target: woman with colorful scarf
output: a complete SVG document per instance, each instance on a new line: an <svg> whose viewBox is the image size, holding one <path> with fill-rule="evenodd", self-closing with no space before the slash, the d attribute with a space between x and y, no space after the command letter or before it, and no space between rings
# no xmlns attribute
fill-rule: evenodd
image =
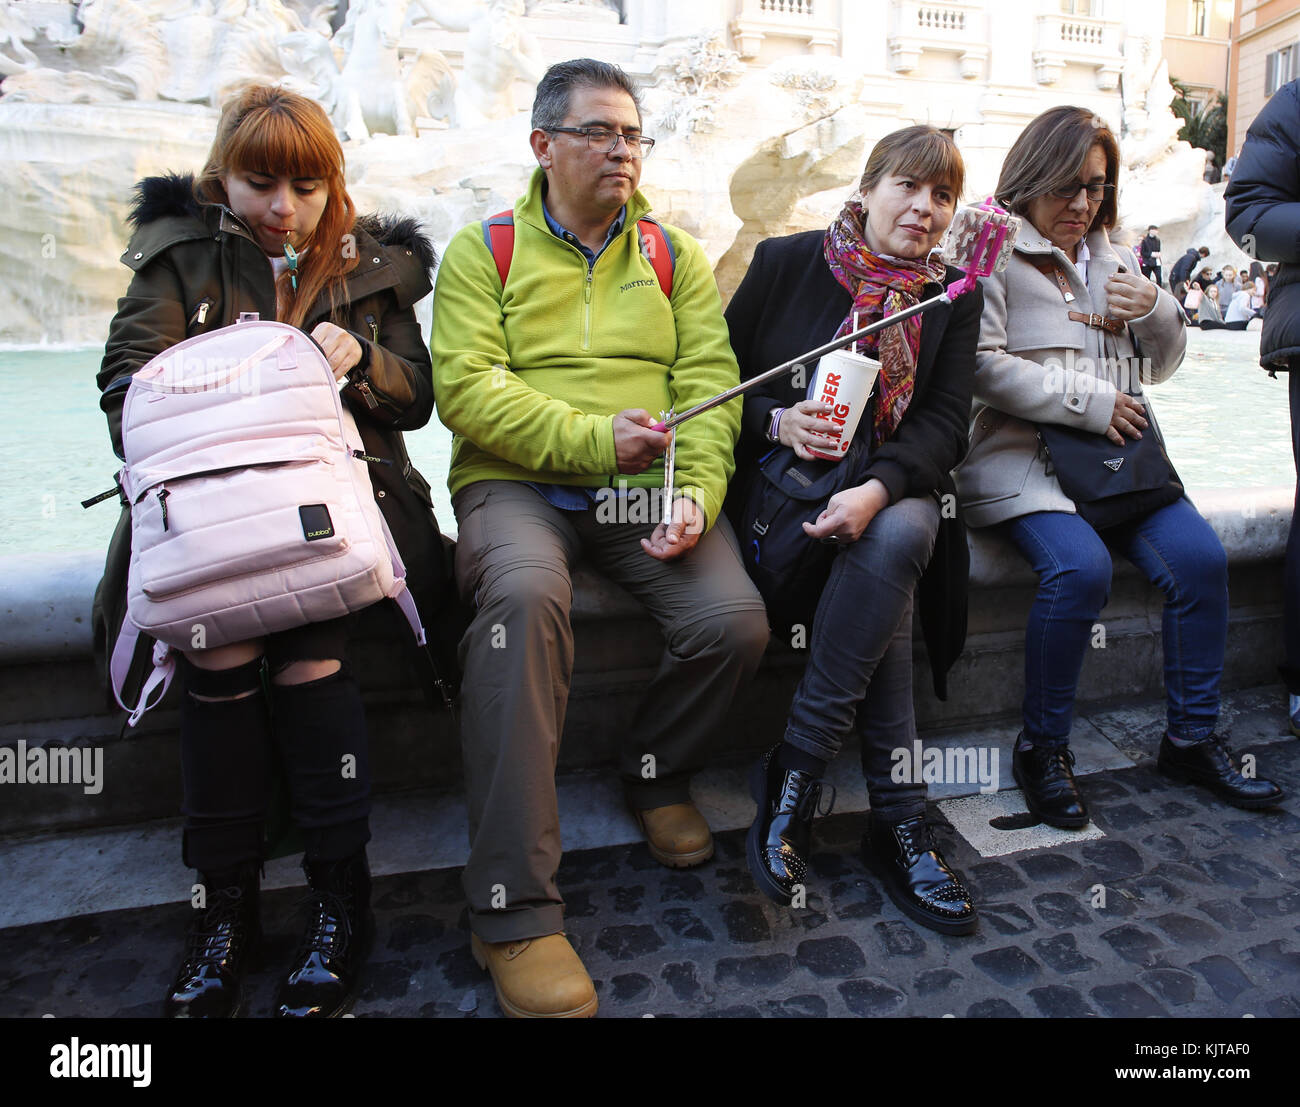
<svg viewBox="0 0 1300 1107"><path fill-rule="evenodd" d="M926 820L926 784L911 774L897 772L896 750L912 751L917 734L911 691L913 602L919 605L938 695L944 696L946 672L964 644L967 551L949 472L964 456L982 295L976 291L878 333L858 350L882 363L875 390L856 432L870 443L850 484L831 498L815 524L804 524L810 541L832 542L837 548L809 632L788 625L773 628L798 646L806 635L808 662L781 740L755 767L753 785L759 808L749 836L749 863L758 886L778 903L800 903L826 767L850 736L858 736L872 815L861 853L899 909L922 924L946 933L969 933L977 916L969 892L935 847ZM763 241L725 314L744 379L867 323L934 295L960 274L931 255L955 213L964 180L963 160L949 136L929 126L915 126L887 135L871 152L859 187L829 229ZM831 408L807 398L813 365L747 395L732 503L740 504L762 458L784 445L804 460L831 441L822 433Z"/></svg>

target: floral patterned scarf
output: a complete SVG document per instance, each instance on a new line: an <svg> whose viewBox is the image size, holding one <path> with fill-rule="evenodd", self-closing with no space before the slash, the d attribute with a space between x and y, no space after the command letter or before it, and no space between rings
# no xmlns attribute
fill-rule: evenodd
<svg viewBox="0 0 1300 1107"><path fill-rule="evenodd" d="M849 200L825 235L824 254L829 267L838 282L853 296L853 307L836 333L836 338L919 302L922 289L927 282L942 283L946 267L935 258L911 260L876 255L868 249L862 233L865 215L860 199ZM863 339L861 345L882 363L873 412L873 449L890 438L903 416L912 398L922 321L919 314Z"/></svg>

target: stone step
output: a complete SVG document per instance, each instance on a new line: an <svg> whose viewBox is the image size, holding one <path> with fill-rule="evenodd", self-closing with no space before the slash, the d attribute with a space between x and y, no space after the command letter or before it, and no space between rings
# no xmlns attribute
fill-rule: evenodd
<svg viewBox="0 0 1300 1107"><path fill-rule="evenodd" d="M180 861L180 819L168 818L112 827L0 838L0 929L79 915L189 900L194 876ZM1053 845L1080 835L1043 826L1010 831L992 830L988 819L1024 809L1010 772L1010 749L1018 723L1010 720L987 727L926 733L925 748L988 750L996 770L986 781L955 780L928 784L930 797L964 837L984 856ZM462 867L468 855L465 804L460 792L425 788L382 793L375 799L369 855L376 876ZM1071 737L1079 776L1125 768L1153 758L1163 725L1164 702L1148 701L1077 715ZM641 836L622 803L618 778L604 770L563 770L556 779L565 852L636 842ZM745 828L755 813L746 782L751 758L734 755L720 760L694 780L693 798L715 831ZM1238 748L1292 741L1286 730L1284 689L1276 685L1232 694L1224 699L1224 731ZM868 805L855 747L848 747L832 765L827 779L835 786L835 813L866 811ZM296 855L267 862L266 888L296 887L304 883ZM1101 834L1094 826L1083 834Z"/></svg>

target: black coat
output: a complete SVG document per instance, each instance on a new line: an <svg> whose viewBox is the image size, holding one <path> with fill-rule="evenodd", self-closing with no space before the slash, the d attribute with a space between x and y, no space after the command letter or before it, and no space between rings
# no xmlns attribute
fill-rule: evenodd
<svg viewBox="0 0 1300 1107"><path fill-rule="evenodd" d="M1169 278L1171 288L1180 281L1188 281L1193 271L1200 261L1201 256L1197 248L1190 248L1179 259L1175 264Z"/></svg>
<svg viewBox="0 0 1300 1107"><path fill-rule="evenodd" d="M430 356L412 305L429 291L434 252L414 220L361 217L353 228L358 264L346 278L344 298L335 313L324 295L302 326L306 332L326 318L355 334L364 354L342 393L355 417L366 451L392 463L370 467L376 498L407 566L407 581L425 622L433 655L449 684L455 681L454 642L462 618L452 578L453 546L439 532L427 481L411 464L400 431L421 428L431 417L434 401ZM158 354L185 339L235 323L241 312L257 312L264 320L277 317L272 267L244 224L226 206L198 204L191 176L164 176L140 181L130 219L136 228L122 260L134 273L112 323L97 381L115 452L122 457L121 410L131 375ZM110 656L125 612L130 550L130 515L124 504L96 597L94 619L96 650ZM140 648L127 687L146 665ZM375 407L356 385L364 379Z"/></svg>
<svg viewBox="0 0 1300 1107"><path fill-rule="evenodd" d="M937 696L946 699L946 675L965 643L969 554L950 471L958 465L967 451L975 358L983 301L979 286L950 305L944 303L924 313L912 401L893 436L872 453L863 479L880 479L893 502L905 497L933 495L952 510L943 511L934 554L919 586L918 605ZM831 272L823 257L824 231L812 231L762 242L725 314L743 381L830 340L852 308L852 298ZM765 436L768 413L775 406L788 407L804 399L815 363L808 365L804 387L795 388L791 374L761 386L759 392L746 394L731 503L739 502L757 471L757 459L772 448ZM926 285L923 299L940 293L939 285ZM961 272L949 268L947 281L959 279Z"/></svg>
<svg viewBox="0 0 1300 1107"><path fill-rule="evenodd" d="M1300 79L1287 84L1274 93L1249 128L1240 155L1225 193L1227 232L1250 257L1263 261L1281 263L1277 274L1270 282L1260 346L1260 364L1270 370L1290 370L1290 359L1300 356Z"/></svg>

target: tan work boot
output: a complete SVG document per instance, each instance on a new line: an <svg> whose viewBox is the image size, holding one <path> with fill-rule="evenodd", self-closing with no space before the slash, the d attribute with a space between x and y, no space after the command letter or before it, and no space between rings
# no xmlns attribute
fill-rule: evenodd
<svg viewBox="0 0 1300 1107"><path fill-rule="evenodd" d="M597 997L591 979L578 955L563 934L553 934L531 939L497 943L484 942L471 933L471 952L477 964L491 973L500 1007L509 1018L580 1018L595 1016L597 1009Z"/></svg>
<svg viewBox="0 0 1300 1107"><path fill-rule="evenodd" d="M710 830L704 818L692 803L687 802L644 810L633 810L632 813L646 839L651 856L665 866L676 868L686 868L703 863L713 857L714 845Z"/></svg>

